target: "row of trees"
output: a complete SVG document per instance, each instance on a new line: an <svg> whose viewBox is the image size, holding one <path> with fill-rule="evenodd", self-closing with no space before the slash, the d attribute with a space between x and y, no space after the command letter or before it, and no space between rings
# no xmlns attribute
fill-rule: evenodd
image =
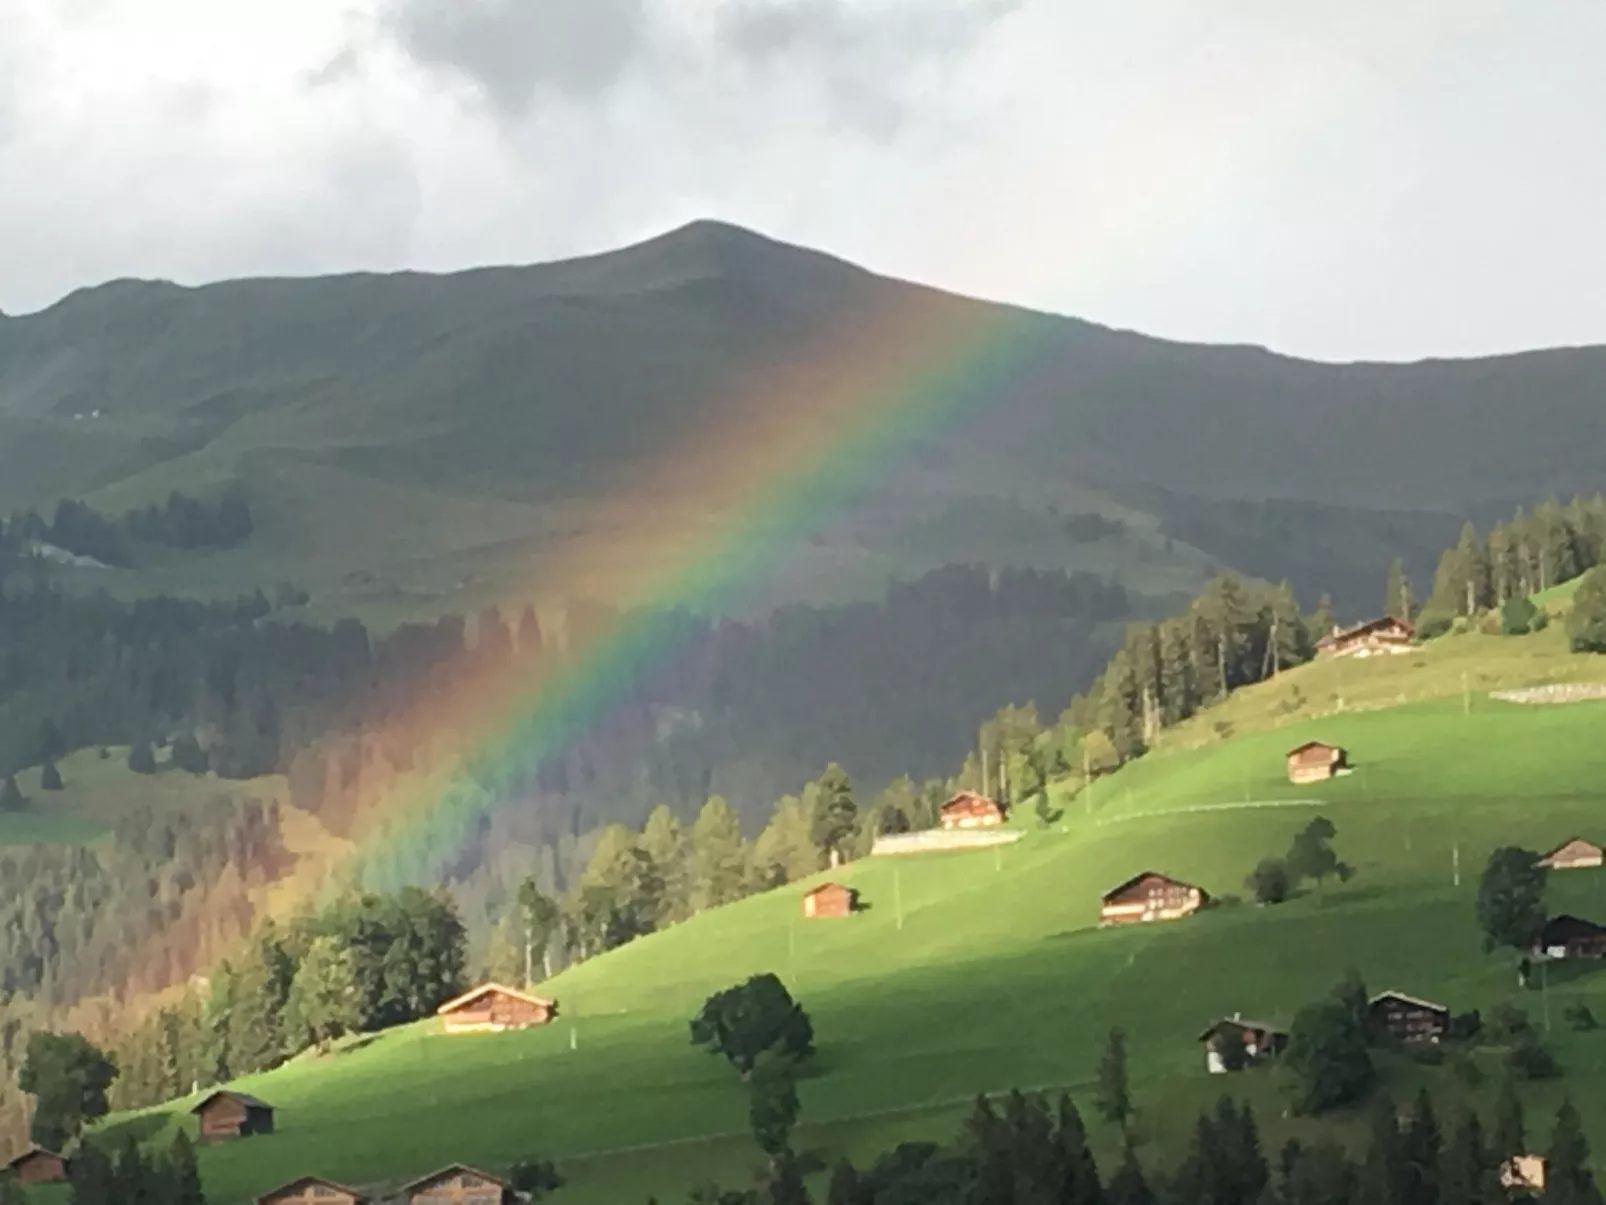
<svg viewBox="0 0 1606 1205"><path fill-rule="evenodd" d="M111 519L80 501L61 500L48 521L33 510L13 515L9 521L0 520L0 543L15 557L25 556L35 544L49 544L79 556L89 557L111 566L127 565L131 540L182 549L230 548L246 540L255 529L248 503L235 496L225 496L214 504L173 491L164 505L151 504Z"/></svg>

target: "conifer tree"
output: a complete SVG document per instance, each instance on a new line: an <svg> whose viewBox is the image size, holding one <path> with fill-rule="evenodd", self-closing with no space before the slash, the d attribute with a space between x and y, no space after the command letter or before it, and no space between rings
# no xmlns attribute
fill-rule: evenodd
<svg viewBox="0 0 1606 1205"><path fill-rule="evenodd" d="M180 1129L175 1136L167 1154L165 1169L169 1189L163 1205L206 1205L194 1146L185 1131Z"/></svg>
<svg viewBox="0 0 1606 1205"><path fill-rule="evenodd" d="M661 889L661 897L657 920L658 925L674 924L690 915L690 842L674 813L666 805L658 805L649 816L642 832L640 846L655 867Z"/></svg>
<svg viewBox="0 0 1606 1205"><path fill-rule="evenodd" d="M1495 1108L1494 1127L1491 1139L1491 1151L1494 1160L1499 1166L1520 1155L1529 1153L1524 1109L1513 1077L1508 1074L1504 1080Z"/></svg>
<svg viewBox="0 0 1606 1205"><path fill-rule="evenodd" d="M815 842L832 866L838 865L849 856L858 818L858 809L853 797L851 783L847 774L839 765L832 763L819 780L814 798L813 831Z"/></svg>
<svg viewBox="0 0 1606 1205"><path fill-rule="evenodd" d="M1105 1050L1098 1066L1098 1088L1097 1103L1100 1113L1106 1121L1119 1124L1124 1130L1132 1112L1127 1066L1126 1036L1122 1028L1116 1027L1109 1032Z"/></svg>
<svg viewBox="0 0 1606 1205"><path fill-rule="evenodd" d="M703 805L692 831L692 907L696 913L741 898L746 876L746 851L738 820L734 812L722 797L713 796Z"/></svg>
<svg viewBox="0 0 1606 1205"><path fill-rule="evenodd" d="M1409 579L1402 559L1397 557L1391 562L1386 585L1384 615L1398 619L1406 623L1412 623L1414 616L1414 599Z"/></svg>
<svg viewBox="0 0 1606 1205"><path fill-rule="evenodd" d="M16 780L14 775L7 775L0 785L0 812L19 812L25 810L28 805L28 800L23 794Z"/></svg>
<svg viewBox="0 0 1606 1205"><path fill-rule="evenodd" d="M154 774L158 769L150 741L145 739L138 739L131 745L128 760L128 766L131 771L141 774Z"/></svg>
<svg viewBox="0 0 1606 1205"><path fill-rule="evenodd" d="M533 875L525 878L518 889L518 903L524 952L523 970L526 987L533 980L535 959L540 959L544 979L551 976L551 946L560 926L561 911L556 902L543 893L537 880Z"/></svg>
<svg viewBox="0 0 1606 1205"><path fill-rule="evenodd" d="M1546 1176L1544 1199L1546 1205L1600 1205L1601 1197L1588 1165L1590 1149L1583 1132L1580 1117L1570 1100L1564 1100L1558 1111L1546 1160Z"/></svg>
<svg viewBox="0 0 1606 1205"><path fill-rule="evenodd" d="M47 759L41 770L41 788L46 791L60 791L64 789L64 782L55 761Z"/></svg>
<svg viewBox="0 0 1606 1205"><path fill-rule="evenodd" d="M1401 1179L1398 1194L1399 1205L1440 1205L1440 1165L1443 1144L1441 1132L1427 1090L1423 1089L1419 1095L1401 1143Z"/></svg>

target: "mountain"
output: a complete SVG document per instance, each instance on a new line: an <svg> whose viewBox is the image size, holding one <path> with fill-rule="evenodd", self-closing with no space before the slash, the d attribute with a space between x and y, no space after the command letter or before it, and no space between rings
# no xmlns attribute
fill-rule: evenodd
<svg viewBox="0 0 1606 1205"><path fill-rule="evenodd" d="M633 247L565 262L460 272L231 281L194 288L126 280L78 291L36 315L0 317L0 507L46 506L72 495L110 512L184 491L242 494L257 517L257 533L240 549L110 576L113 590L213 593L288 579L309 589L322 612L406 617L515 595L586 548L585 570L550 586L566 594L612 594L615 573L660 553L607 501L625 496L668 457L764 425L809 400L774 384L806 370L823 395L844 378L832 358L846 346L864 353L889 314L940 371L945 330L992 331L1031 351L995 374L983 404L960 421L913 430L897 446L875 491L785 559L760 603L873 596L887 580L959 560L1119 572L1127 586L1158 594L1191 588L1215 562L1274 577L1298 569L1302 591L1331 591L1353 611L1374 607L1387 557L1402 553L1423 574L1466 516L1481 518L1554 494L1597 489L1606 474L1606 348L1567 349L1463 362L1334 365L1305 362L1253 348L1187 345L967 299L874 275L840 260L719 223L699 222ZM654 522L687 532L729 519L694 493L654 500Z"/></svg>

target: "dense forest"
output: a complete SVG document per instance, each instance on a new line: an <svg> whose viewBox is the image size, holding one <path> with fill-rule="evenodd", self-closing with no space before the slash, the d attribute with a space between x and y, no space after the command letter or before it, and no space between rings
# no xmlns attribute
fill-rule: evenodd
<svg viewBox="0 0 1606 1205"><path fill-rule="evenodd" d="M230 494L212 505L174 490L163 507L153 504L128 511L119 518L108 518L82 502L70 499L59 501L49 522L34 511L23 512L0 524L0 565L6 556L17 558L44 544L112 567L129 564L132 544L145 543L185 550L232 548L253 534L254 524L248 503Z"/></svg>

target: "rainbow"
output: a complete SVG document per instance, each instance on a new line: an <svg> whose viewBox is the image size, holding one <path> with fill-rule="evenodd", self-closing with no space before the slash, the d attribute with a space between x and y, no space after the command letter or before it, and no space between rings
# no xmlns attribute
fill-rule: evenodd
<svg viewBox="0 0 1606 1205"><path fill-rule="evenodd" d="M660 618L676 608L710 614L733 611L820 524L872 493L909 442L985 412L992 401L1030 370L1050 332L1064 327L1039 315L929 293L930 305L901 305L826 341L787 375L747 382L714 412L737 416L714 430L693 432L638 487L603 504L597 527L662 554L625 584L619 618L569 653L557 669L537 676L506 667L479 667L470 682L440 692L449 709L424 719L422 728L448 727L471 738L456 756L359 801L360 828L339 880L379 889L430 880L504 795L485 786L561 751L623 702L620 686L670 662L679 651ZM588 547L542 567L542 580L586 580ZM688 530L687 516L735 515L712 530Z"/></svg>

